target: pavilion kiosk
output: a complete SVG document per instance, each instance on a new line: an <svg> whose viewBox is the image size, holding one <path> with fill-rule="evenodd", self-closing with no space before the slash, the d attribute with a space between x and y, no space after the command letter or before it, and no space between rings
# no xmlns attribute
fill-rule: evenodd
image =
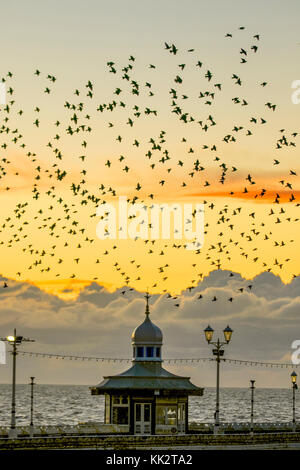
<svg viewBox="0 0 300 470"><path fill-rule="evenodd" d="M127 432L133 434L155 434L188 433L188 395L203 396L203 389L191 383L189 377L183 377L170 373L162 367L162 344L163 336L161 331L149 318L149 297L147 293L146 317L143 323L135 329L132 335L133 354L132 367L120 374L112 376L106 376L102 382L96 386L91 388L92 395L105 394L105 422L112 431L119 432Z"/></svg>

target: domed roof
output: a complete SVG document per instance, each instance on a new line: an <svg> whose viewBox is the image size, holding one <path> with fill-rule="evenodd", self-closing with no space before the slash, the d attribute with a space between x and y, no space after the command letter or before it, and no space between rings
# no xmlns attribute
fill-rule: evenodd
<svg viewBox="0 0 300 470"><path fill-rule="evenodd" d="M143 323L137 327L135 329L132 334L131 339L133 344L138 345L136 344L145 345L147 344L152 345L161 345L163 338L162 332L159 327L158 327L150 320L149 315L150 314L149 309L148 301L149 295L146 296L147 301L146 310L146 317Z"/></svg>

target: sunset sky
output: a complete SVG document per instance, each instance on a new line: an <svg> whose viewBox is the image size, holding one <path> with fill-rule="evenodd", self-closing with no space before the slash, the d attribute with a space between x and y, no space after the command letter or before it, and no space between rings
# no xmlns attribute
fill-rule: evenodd
<svg viewBox="0 0 300 470"><path fill-rule="evenodd" d="M0 336L7 334L14 325L42 338L40 349L54 348L52 333L57 334L60 324L55 305L64 311L75 309L89 326L83 344L71 343L70 348L84 350L91 331L90 308L102 323L120 304L112 299L132 289L136 297L148 290L154 296L157 313L166 311L160 306L168 293L178 298L168 300L171 312L162 317L172 352L181 322L185 321L188 335L193 322L192 314L198 301L186 300L187 288L194 287L193 292L205 290L207 303L215 294L214 275L234 272L239 282L228 287L226 282L220 286L222 301L207 304L207 315L201 310L201 321L206 323L217 315L225 299L232 297L233 317L227 307L222 315L223 323L233 319L246 337L245 318L252 329L257 329L255 308L270 321L273 315L270 299L247 289L247 281L255 279L258 289L260 276L269 275L270 286L278 282L283 289L298 282L300 257L299 222L299 106L292 103L292 82L300 78L299 2L290 0L288 9L282 2L194 1L183 2L167 0L161 3L138 1L47 1L30 0L25 3L15 0L1 7L1 47L0 79L5 80L7 105L0 105L0 272L5 282L35 296L28 301L28 317L15 315L20 292L3 291L4 304L0 308ZM97 238L97 206L108 203L117 207L119 195L149 207L153 204L204 204L204 246L199 250L185 250L186 239L130 240ZM106 288L112 303L108 312L99 304L82 300L88 291ZM130 320L122 326L128 329L141 321L143 309L128 298ZM279 344L277 361L286 360L292 339L289 332ZM276 337L285 320L279 313L272 334ZM271 361L277 358L270 351L272 337L270 333L265 352ZM71 329L72 315L63 315L63 329ZM246 353L236 349L236 356L243 357L251 351L248 337ZM37 326L35 317L43 303L45 309ZM298 304L298 293L294 290L290 302ZM109 341L102 347L106 354L110 354ZM112 324L107 337L114 342ZM92 381L89 373L80 383ZM75 371L67 381L77 380ZM183 355L198 353L187 349ZM243 313L237 311L236 298ZM97 352L93 339L92 353ZM272 386L278 380L272 375ZM246 288L240 296L238 288ZM236 376L234 384L242 384Z"/></svg>

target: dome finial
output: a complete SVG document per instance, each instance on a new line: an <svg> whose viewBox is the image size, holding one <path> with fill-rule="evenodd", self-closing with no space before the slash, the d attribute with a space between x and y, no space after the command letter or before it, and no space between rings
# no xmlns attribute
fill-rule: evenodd
<svg viewBox="0 0 300 470"><path fill-rule="evenodd" d="M145 296L146 300L146 309L145 313L148 318L149 313L150 315L149 306L149 300L150 296L148 291L148 287L147 290L147 292Z"/></svg>

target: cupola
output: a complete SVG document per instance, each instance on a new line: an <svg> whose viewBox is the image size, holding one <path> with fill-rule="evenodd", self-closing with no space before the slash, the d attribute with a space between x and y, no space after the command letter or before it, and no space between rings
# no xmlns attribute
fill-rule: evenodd
<svg viewBox="0 0 300 470"><path fill-rule="evenodd" d="M133 361L150 361L161 362L161 349L163 338L160 328L155 325L150 319L149 300L150 297L148 293L145 295L146 301L146 307L145 314L146 316L142 324L135 328L132 334L131 339L133 347Z"/></svg>

